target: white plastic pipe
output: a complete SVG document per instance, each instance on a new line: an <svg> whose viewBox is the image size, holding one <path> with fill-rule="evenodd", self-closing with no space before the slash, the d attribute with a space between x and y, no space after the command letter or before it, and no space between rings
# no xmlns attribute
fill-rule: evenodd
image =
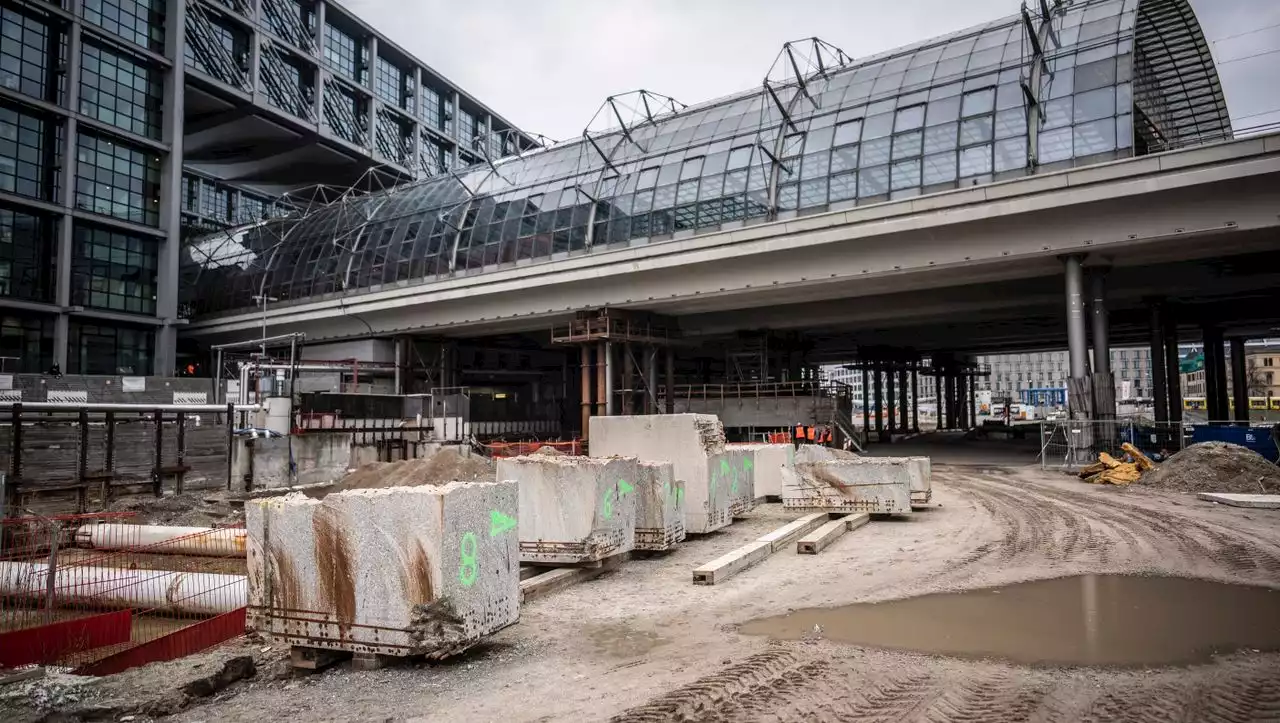
<svg viewBox="0 0 1280 723"><path fill-rule="evenodd" d="M229 612L247 605L247 577L242 575L209 573L196 573L69 565L57 569L55 583L55 604L89 604L104 608L124 608L157 609L168 612L213 615ZM47 594L48 565L44 563L2 561L0 565L0 594L43 600Z"/></svg>
<svg viewBox="0 0 1280 723"><path fill-rule="evenodd" d="M222 528L116 524L104 523L85 525L78 528L76 534L76 543L79 547L105 550L147 548L139 551L152 553L236 557L245 557L246 532L245 528Z"/></svg>

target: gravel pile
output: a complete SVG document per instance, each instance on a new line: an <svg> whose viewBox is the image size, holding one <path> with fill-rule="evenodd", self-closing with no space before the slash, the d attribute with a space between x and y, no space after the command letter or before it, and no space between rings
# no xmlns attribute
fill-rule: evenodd
<svg viewBox="0 0 1280 723"><path fill-rule="evenodd" d="M352 472L333 485L305 490L308 496L316 498L332 493L355 489L377 489L382 488L445 484L454 481L494 480L495 468L489 460L476 456L464 456L454 449L444 449L427 458L365 465Z"/></svg>
<svg viewBox="0 0 1280 723"><path fill-rule="evenodd" d="M1220 442L1203 442L1191 446L1175 454L1142 477L1141 486L1170 491L1269 494L1280 493L1280 469L1257 453L1239 445Z"/></svg>

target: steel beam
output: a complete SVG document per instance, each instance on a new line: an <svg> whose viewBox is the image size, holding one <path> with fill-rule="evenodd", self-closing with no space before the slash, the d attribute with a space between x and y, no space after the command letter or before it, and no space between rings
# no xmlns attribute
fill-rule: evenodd
<svg viewBox="0 0 1280 723"><path fill-rule="evenodd" d="M1245 339L1240 337L1232 337L1230 341L1230 354L1233 407L1233 413L1232 418L1237 422L1247 426L1250 418L1249 407L1249 380L1246 360Z"/></svg>

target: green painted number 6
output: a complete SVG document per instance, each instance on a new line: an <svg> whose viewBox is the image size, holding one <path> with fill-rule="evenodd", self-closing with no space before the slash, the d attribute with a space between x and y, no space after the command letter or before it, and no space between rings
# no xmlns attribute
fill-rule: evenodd
<svg viewBox="0 0 1280 723"><path fill-rule="evenodd" d="M468 532L463 535L460 544L460 553L459 580L464 587L470 587L476 580L478 570L476 558L477 550L477 541L474 532Z"/></svg>
<svg viewBox="0 0 1280 723"><path fill-rule="evenodd" d="M611 489L605 493L602 505L602 514L605 520L611 519L613 515L613 490Z"/></svg>

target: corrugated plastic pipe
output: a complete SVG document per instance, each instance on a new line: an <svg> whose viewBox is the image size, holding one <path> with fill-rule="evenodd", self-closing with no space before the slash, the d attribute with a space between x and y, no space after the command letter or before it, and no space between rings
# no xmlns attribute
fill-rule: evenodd
<svg viewBox="0 0 1280 723"><path fill-rule="evenodd" d="M80 526L76 533L76 543L78 547L107 550L146 548L138 551L151 553L234 557L245 557L246 530L242 528L223 528L120 524L105 523Z"/></svg>
<svg viewBox="0 0 1280 723"><path fill-rule="evenodd" d="M54 599L57 605L86 604L101 608L130 608L205 615L215 615L233 611L247 605L247 577L243 575L208 573L196 573L70 565L56 569ZM0 562L0 595L45 599L48 585L48 565L43 562Z"/></svg>

